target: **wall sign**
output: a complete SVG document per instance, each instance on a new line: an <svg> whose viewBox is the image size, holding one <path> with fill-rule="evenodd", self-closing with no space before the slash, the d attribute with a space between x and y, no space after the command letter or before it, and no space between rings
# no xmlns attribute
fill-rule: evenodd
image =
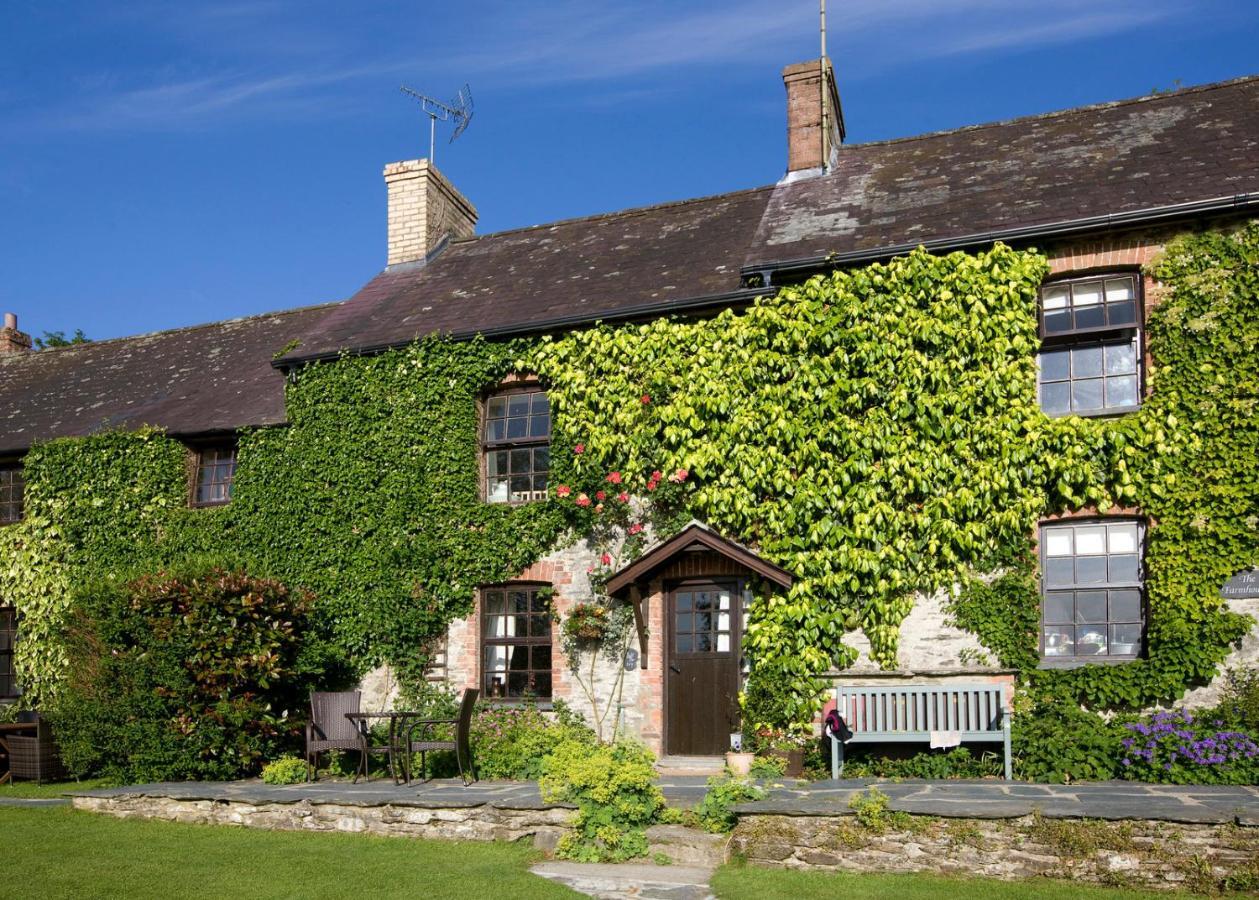
<svg viewBox="0 0 1259 900"><path fill-rule="evenodd" d="M1226 599L1254 599L1259 598L1259 569L1251 569L1237 574L1224 583L1219 595Z"/></svg>

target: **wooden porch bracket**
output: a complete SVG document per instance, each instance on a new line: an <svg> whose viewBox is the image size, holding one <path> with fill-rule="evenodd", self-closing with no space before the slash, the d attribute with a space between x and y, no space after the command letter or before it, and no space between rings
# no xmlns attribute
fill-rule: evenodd
<svg viewBox="0 0 1259 900"><path fill-rule="evenodd" d="M645 671L648 667L648 634L646 626L646 616L643 606L644 601L643 597L644 592L641 586L635 582L630 588L630 600L634 616L639 645L639 668Z"/></svg>

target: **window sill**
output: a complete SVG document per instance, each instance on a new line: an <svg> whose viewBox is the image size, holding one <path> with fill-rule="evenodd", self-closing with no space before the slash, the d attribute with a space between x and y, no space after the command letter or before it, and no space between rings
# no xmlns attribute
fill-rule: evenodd
<svg viewBox="0 0 1259 900"><path fill-rule="evenodd" d="M229 500L224 501L218 501L195 503L190 503L188 508L195 509L210 509L228 506L232 502Z"/></svg>
<svg viewBox="0 0 1259 900"><path fill-rule="evenodd" d="M502 708L520 708L533 707L544 712L548 712L553 711L554 705L552 699L527 701L521 699L509 698L483 698L485 702L495 707Z"/></svg>
<svg viewBox="0 0 1259 900"><path fill-rule="evenodd" d="M1043 658L1038 662L1037 670L1075 669L1090 665L1101 665L1105 666L1120 665L1139 661L1142 657L1133 656L1129 657L1075 657Z"/></svg>
<svg viewBox="0 0 1259 900"><path fill-rule="evenodd" d="M1138 411L1143 407L1137 405L1094 411L1053 413L1042 410L1045 415L1052 419L1065 419L1073 416L1087 419L1116 418Z"/></svg>

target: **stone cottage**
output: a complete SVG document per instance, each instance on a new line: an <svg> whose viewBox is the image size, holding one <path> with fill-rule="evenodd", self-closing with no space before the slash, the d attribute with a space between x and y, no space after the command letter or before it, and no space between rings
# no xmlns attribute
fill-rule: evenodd
<svg viewBox="0 0 1259 900"><path fill-rule="evenodd" d="M1154 357L1143 327L1158 291L1141 268L1183 229L1234 228L1259 210L1259 76L1082 108L882 142L848 145L839 94L829 60L787 66L787 171L777 182L753 189L484 235L476 235L477 208L426 159L387 164L386 267L344 302L36 353L11 314L0 331L0 526L24 519L24 455L46 441L151 426L187 445L187 506L213 509L236 501L238 434L288 424L285 384L309 369L410 345L427 334L495 341L573 331L591 324L714 315L821 272L886 260L920 247L936 253L983 250L998 242L1045 251L1052 270L1040 293L1039 401L1047 416L1121 416L1142 406ZM738 727L743 616L753 582L773 591L789 589L794 574L742 540L696 522L613 575L606 589L634 605L636 636L623 660L599 663L595 699L658 753L699 756L721 753ZM477 584L470 615L456 617L433 657L429 676L455 687L475 687L494 702L562 699L590 711L560 650L556 617L590 596L594 551L581 540L555 547L501 583ZM1039 529L1043 602L1039 645L1045 666L1123 664L1145 653L1142 548L1149 523L1136 508L1082 509L1044 520ZM525 371L483 389L477 433L481 502L514 506L548 502L552 425L546 385ZM1010 679L975 636L949 623L940 594L920 598L902 625L898 668L880 671L865 652L847 678ZM20 609L0 606L0 696L18 693L12 650L22 631ZM1252 630L1230 657L1232 664L1259 658L1259 631ZM377 669L366 681L380 705L392 687L387 669ZM1253 592L1240 591L1229 601L1239 612L1259 613Z"/></svg>

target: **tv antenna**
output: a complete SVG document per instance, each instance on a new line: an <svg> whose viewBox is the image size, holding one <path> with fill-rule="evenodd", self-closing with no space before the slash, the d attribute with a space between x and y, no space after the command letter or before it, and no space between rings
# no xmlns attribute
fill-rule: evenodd
<svg viewBox="0 0 1259 900"><path fill-rule="evenodd" d="M473 115L473 102L469 86L465 84L458 92L455 98L448 103L444 103L404 85L400 88L402 92L418 101L423 111L430 119L430 144L429 163L435 163L435 126L437 121L454 121L455 127L450 139L451 143L465 131Z"/></svg>

